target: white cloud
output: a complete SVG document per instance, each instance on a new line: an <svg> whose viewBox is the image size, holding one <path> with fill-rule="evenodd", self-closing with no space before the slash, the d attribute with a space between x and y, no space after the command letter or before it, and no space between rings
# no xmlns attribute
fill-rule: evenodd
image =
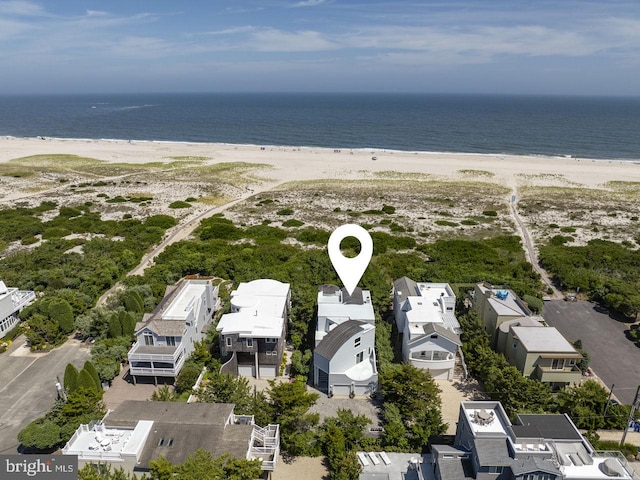
<svg viewBox="0 0 640 480"><path fill-rule="evenodd" d="M304 52L333 50L339 48L339 44L329 39L325 34L315 31L299 31L291 32L274 29L264 29L251 34L251 40L247 46L257 51L268 52Z"/></svg>
<svg viewBox="0 0 640 480"><path fill-rule="evenodd" d="M16 0L12 1L0 1L0 12L4 15L11 16L9 15L24 16L37 16L44 15L45 13L44 9L40 6L32 2L20 0Z"/></svg>
<svg viewBox="0 0 640 480"><path fill-rule="evenodd" d="M305 7L311 7L320 5L325 3L325 0L304 0L291 5L292 8Z"/></svg>

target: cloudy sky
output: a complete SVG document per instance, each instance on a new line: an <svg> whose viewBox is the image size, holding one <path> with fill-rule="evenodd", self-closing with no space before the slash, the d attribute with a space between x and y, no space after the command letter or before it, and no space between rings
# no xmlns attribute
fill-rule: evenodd
<svg viewBox="0 0 640 480"><path fill-rule="evenodd" d="M640 95L640 1L636 0L293 0L90 0L0 1L0 94L32 93L308 91L321 92L391 92Z"/></svg>

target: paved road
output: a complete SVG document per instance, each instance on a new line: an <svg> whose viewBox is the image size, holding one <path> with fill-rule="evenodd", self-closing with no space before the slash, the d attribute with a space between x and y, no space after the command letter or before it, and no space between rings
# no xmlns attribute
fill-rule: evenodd
<svg viewBox="0 0 640 480"><path fill-rule="evenodd" d="M607 386L615 385L613 393L623 404L631 404L637 387L640 383L640 349L624 335L627 325L612 318L597 306L590 302L546 301L543 316L549 325L556 327L570 342L581 339L585 350L591 355L591 367L594 371Z"/></svg>
<svg viewBox="0 0 640 480"><path fill-rule="evenodd" d="M50 352L45 354L32 354L28 353L24 356L16 354L24 352L24 337L19 337L23 341L17 341L11 345L10 350L0 355L0 454L8 454L17 453L18 442L17 437L18 432L32 420L46 413L53 405L57 396L55 387L56 375L63 379L66 364L71 363L80 368L90 357L89 349L76 342L70 341Z"/></svg>

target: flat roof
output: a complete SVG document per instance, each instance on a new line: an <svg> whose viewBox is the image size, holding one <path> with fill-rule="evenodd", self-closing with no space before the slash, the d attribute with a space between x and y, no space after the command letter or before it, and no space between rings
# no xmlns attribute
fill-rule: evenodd
<svg viewBox="0 0 640 480"><path fill-rule="evenodd" d="M185 320L187 316L192 308L196 299L201 297L207 289L207 285L202 283L196 283L188 280L176 298L175 298L164 312L162 316L163 319Z"/></svg>
<svg viewBox="0 0 640 480"><path fill-rule="evenodd" d="M547 352L570 353L577 353L576 349L571 345L555 327L531 326L512 326L511 328L514 334L528 352Z"/></svg>

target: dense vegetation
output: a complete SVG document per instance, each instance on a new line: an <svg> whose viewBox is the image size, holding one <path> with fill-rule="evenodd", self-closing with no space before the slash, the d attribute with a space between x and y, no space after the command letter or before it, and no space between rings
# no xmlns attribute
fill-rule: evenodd
<svg viewBox="0 0 640 480"><path fill-rule="evenodd" d="M30 251L21 251L0 259L0 277L9 285L44 293L42 297L21 312L21 318L28 321L27 335L33 350L48 349L63 342L74 329L74 318L80 316L93 306L101 293L108 289L140 261L143 254L150 246L159 242L167 228L175 225L175 218L164 215L155 215L143 221L133 219L104 221L98 212L92 211L90 204L73 207L65 206L58 207L54 202L43 202L40 206L33 208L0 209L0 222L3 226L0 236L0 241L9 242L20 241L24 244L38 243L37 234L44 240ZM46 221L42 218L46 212L49 216L57 209L57 215Z"/></svg>
<svg viewBox="0 0 640 480"><path fill-rule="evenodd" d="M565 237L557 236L552 238L549 244L540 248L540 262L551 273L562 287L586 293L590 299L616 311L635 321L640 313L640 250L631 248L631 246L603 240L591 240L586 246L567 246Z"/></svg>

